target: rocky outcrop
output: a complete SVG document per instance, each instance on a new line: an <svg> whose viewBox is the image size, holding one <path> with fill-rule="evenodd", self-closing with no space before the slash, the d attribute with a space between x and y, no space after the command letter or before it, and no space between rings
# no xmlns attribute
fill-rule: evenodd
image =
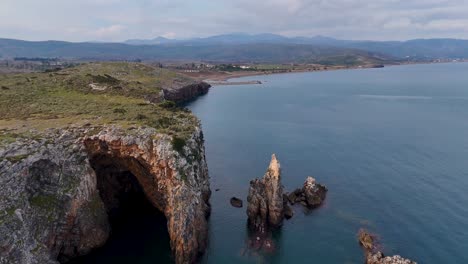
<svg viewBox="0 0 468 264"><path fill-rule="evenodd" d="M233 196L230 200L230 204L234 207L238 208L242 208L243 206L243 201L241 199L234 197Z"/></svg>
<svg viewBox="0 0 468 264"><path fill-rule="evenodd" d="M363 248L365 252L366 264L417 264L413 260L406 259L398 255L392 256L385 256L382 252L378 250L379 246L377 244L376 237L367 231L362 229L358 234L359 243Z"/></svg>
<svg viewBox="0 0 468 264"><path fill-rule="evenodd" d="M262 179L255 179L250 182L250 187L248 197L248 206L247 211L249 227L261 233L265 232L271 228L275 228L281 226L284 216L283 186L281 184L281 171L280 164L273 153L271 161L266 173Z"/></svg>
<svg viewBox="0 0 468 264"><path fill-rule="evenodd" d="M308 177L305 182L302 189L297 189L293 192L287 196L287 198L291 204L300 203L305 206L311 209L315 208L321 205L326 197L327 189L325 186L315 182L317 181L312 177Z"/></svg>
<svg viewBox="0 0 468 264"><path fill-rule="evenodd" d="M38 135L24 138L0 147L0 250L0 263L55 263L88 253L93 249L103 245L109 237L110 228L108 213L111 208L119 206L116 194L129 189L124 177L132 177L154 207L166 216L171 245L176 263L194 263L207 246L207 217L211 209L208 202L210 194L207 166L205 161L202 132L197 127L182 148L174 149L171 136L159 134L153 128L142 128L130 130L113 127L100 127L98 128L79 128L67 130L49 130Z"/></svg>
<svg viewBox="0 0 468 264"><path fill-rule="evenodd" d="M177 87L164 88L163 91L164 95L164 99L167 100L172 101L176 103L180 103L192 100L201 95L208 93L209 89L211 85L205 82L197 82L199 83L194 83Z"/></svg>

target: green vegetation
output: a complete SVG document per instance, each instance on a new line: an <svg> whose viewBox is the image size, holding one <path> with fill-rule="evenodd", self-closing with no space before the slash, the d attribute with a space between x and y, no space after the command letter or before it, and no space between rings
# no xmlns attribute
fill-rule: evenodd
<svg viewBox="0 0 468 264"><path fill-rule="evenodd" d="M184 109L175 107L174 102L168 102L158 105L151 104L144 99L148 96L160 96L162 88L175 82L180 83L190 81L187 77L183 77L174 72L137 63L90 63L52 73L42 73L10 74L0 75L0 87L8 87L0 90L0 129L6 132L0 135L0 142L11 142L20 132L14 131L23 127L41 129L60 127L66 127L73 124L87 123L93 125L116 124L126 127L137 125L155 127L161 132L183 139L190 135L198 121L190 112Z"/></svg>
<svg viewBox="0 0 468 264"><path fill-rule="evenodd" d="M15 156L7 157L6 159L12 163L17 163L28 157L30 155L19 155Z"/></svg>
<svg viewBox="0 0 468 264"><path fill-rule="evenodd" d="M176 107L176 103L172 101L165 101L159 104L159 106L163 108L170 109L172 109Z"/></svg>
<svg viewBox="0 0 468 264"><path fill-rule="evenodd" d="M38 207L46 210L50 210L54 209L58 202L56 197L55 197L51 195L36 195L38 196L31 197L29 200L31 206Z"/></svg>
<svg viewBox="0 0 468 264"><path fill-rule="evenodd" d="M172 145L174 149L175 150L180 153L184 152L183 151L183 149L186 144L186 143L185 139L175 136L172 140Z"/></svg>

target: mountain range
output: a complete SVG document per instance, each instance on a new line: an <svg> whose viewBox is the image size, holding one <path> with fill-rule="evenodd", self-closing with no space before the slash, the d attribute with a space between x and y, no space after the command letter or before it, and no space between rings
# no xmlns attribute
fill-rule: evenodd
<svg viewBox="0 0 468 264"><path fill-rule="evenodd" d="M304 37L289 37L273 34L256 34L234 33L230 34L219 35L203 38L195 38L183 40L171 39L160 37L149 40L128 40L123 43L134 45L214 45L227 44L232 45L261 43L266 44L296 44L326 46L344 48L357 49L384 54L399 58L405 58L409 57L423 59L423 58L432 59L451 59L468 58L468 40L456 39L417 39L405 41L380 41L358 40L342 40L324 36Z"/></svg>
<svg viewBox="0 0 468 264"><path fill-rule="evenodd" d="M169 39L162 37L146 40L133 39L120 43L112 43L49 41L27 41L11 39L0 39L0 58L29 57L52 58L62 58L88 60L166 60L228 62L283 63L317 63L335 65L354 65L366 63L383 64L406 60L423 61L438 59L468 59L468 40L448 39L421 39L405 41L369 41L341 40L322 36L308 37L288 37L272 34L263 34L253 35L238 33L207 37L182 40Z"/></svg>

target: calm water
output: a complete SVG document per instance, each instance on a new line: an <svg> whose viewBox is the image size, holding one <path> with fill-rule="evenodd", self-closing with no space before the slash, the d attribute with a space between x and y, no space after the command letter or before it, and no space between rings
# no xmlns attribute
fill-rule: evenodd
<svg viewBox="0 0 468 264"><path fill-rule="evenodd" d="M256 263L363 263L363 254L356 240L356 234L362 226L380 235L386 253L403 255L422 263L468 263L468 64L440 64L390 67L379 69L289 74L242 78L240 80L262 80L263 85L221 86L212 88L210 92L188 106L202 121L212 188L212 214L210 220L210 246L202 262L227 264ZM311 212L304 212L301 207L295 207L295 216L284 224L280 232L275 234L276 252L267 255L257 254L243 255L247 237L245 208L239 209L230 206L229 198L235 196L246 199L250 179L262 177L267 167L272 153L276 153L283 167L283 183L288 191L300 186L309 174L329 188L325 206ZM164 218L152 211L145 211L122 221L122 226L114 231L112 240L102 249L76 263L171 263L167 232L164 228Z"/></svg>
<svg viewBox="0 0 468 264"><path fill-rule="evenodd" d="M188 106L201 119L206 141L207 157L213 189L220 188L220 192L213 192L210 225L210 247L204 259L206 263L363 263L363 254L356 240L356 233L362 226L380 235L386 253L407 256L421 263L468 263L468 64L439 64L392 67L379 69L290 74L241 78L241 80L261 80L264 85L226 86L213 87L209 93ZM299 207L295 207L295 215L275 237L278 248L272 255L241 256L247 236L245 207L237 210L229 205L229 197L236 196L246 199L250 179L263 176L272 153L276 153L283 167L283 183L288 191L301 186L306 176L312 175L329 188L326 205L308 214Z"/></svg>

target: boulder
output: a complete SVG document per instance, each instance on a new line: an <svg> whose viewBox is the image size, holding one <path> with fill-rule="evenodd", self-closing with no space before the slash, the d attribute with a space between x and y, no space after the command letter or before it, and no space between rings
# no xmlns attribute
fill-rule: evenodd
<svg viewBox="0 0 468 264"><path fill-rule="evenodd" d="M302 189L299 188L294 191L286 196L287 201L292 205L299 203L304 206L308 208L315 208L321 205L326 197L327 189L324 185L318 184L313 177L308 177L305 182Z"/></svg>
<svg viewBox="0 0 468 264"><path fill-rule="evenodd" d="M243 201L241 199L234 197L233 196L230 200L231 205L234 207L238 208L242 208L243 206Z"/></svg>
<svg viewBox="0 0 468 264"><path fill-rule="evenodd" d="M308 177L305 182L302 190L304 195L306 204L307 204L307 207L311 208L315 208L321 205L325 198L327 190L327 188L323 185L316 183L316 180L312 177Z"/></svg>

